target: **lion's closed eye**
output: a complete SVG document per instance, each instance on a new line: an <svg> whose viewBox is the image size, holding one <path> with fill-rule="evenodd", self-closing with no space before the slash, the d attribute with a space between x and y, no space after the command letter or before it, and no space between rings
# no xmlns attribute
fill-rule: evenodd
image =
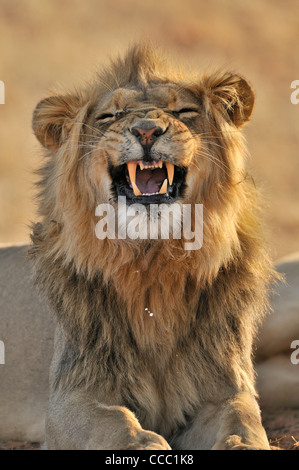
<svg viewBox="0 0 299 470"><path fill-rule="evenodd" d="M109 119L111 119L115 117L115 114L111 113L103 113L99 115L94 118L98 121Z"/></svg>
<svg viewBox="0 0 299 470"><path fill-rule="evenodd" d="M177 110L173 111L174 114L179 116L184 115L196 114L198 113L198 109L194 108L184 108Z"/></svg>

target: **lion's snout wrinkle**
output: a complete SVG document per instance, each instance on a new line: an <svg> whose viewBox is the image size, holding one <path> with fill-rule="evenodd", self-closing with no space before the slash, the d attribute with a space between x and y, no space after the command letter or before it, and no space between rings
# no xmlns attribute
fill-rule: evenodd
<svg viewBox="0 0 299 470"><path fill-rule="evenodd" d="M151 147L157 139L157 138L161 136L166 131L163 131L162 127L155 125L154 122L145 120L138 123L138 124L131 128L131 132L139 141L142 146L146 146Z"/></svg>
<svg viewBox="0 0 299 470"><path fill-rule="evenodd" d="M65 96L54 96L41 101L34 112L33 129L37 138L46 149L47 157L39 174L39 223L34 226L32 234L32 253L37 283L46 294L59 324L51 370L51 396L47 422L47 443L49 448L94 449L169 449L169 444L178 449L247 447L269 448L257 407L251 351L255 333L268 308L268 286L275 277L261 230L259 193L244 172L246 149L241 129L250 118L254 105L254 93L250 84L242 76L222 70L193 77L179 73L149 47L134 46L126 55L103 70L90 86ZM203 205L203 242L199 250L186 251L182 237L157 238L151 242L123 237L98 239L94 233L97 224L96 207L100 204L116 204L120 195L126 197L125 204L162 204L176 211L175 221L185 205ZM145 165L142 143L149 148L154 165ZM59 229L50 220L59 220Z"/></svg>

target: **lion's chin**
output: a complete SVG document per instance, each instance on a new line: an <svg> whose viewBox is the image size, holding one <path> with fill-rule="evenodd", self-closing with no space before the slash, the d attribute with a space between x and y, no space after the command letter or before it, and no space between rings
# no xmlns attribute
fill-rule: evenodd
<svg viewBox="0 0 299 470"><path fill-rule="evenodd" d="M175 202L179 197L183 197L186 186L186 181L187 167L180 167L169 161L164 161L160 160L149 163L141 161L130 161L119 166L110 168L110 173L112 180L112 186L115 196L126 196L127 206L134 203L147 204L160 204L165 203L170 204Z"/></svg>

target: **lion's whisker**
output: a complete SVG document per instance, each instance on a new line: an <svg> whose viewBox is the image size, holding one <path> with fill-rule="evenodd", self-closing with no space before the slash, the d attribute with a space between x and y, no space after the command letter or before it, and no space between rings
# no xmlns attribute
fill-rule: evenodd
<svg viewBox="0 0 299 470"><path fill-rule="evenodd" d="M92 154L95 149L92 149L92 150L86 153L77 160L80 161L87 156L91 154Z"/></svg>
<svg viewBox="0 0 299 470"><path fill-rule="evenodd" d="M105 134L105 132L103 132L99 129L93 126L91 126L83 122L79 122L79 123L92 130L99 134L99 135L104 136Z"/></svg>
<svg viewBox="0 0 299 470"><path fill-rule="evenodd" d="M215 142L211 141L203 140L201 138L201 143L208 145L211 145L216 146L224 150L225 150L227 149L223 146Z"/></svg>
<svg viewBox="0 0 299 470"><path fill-rule="evenodd" d="M212 162L218 163L218 164L223 166L223 168L225 168L229 171L230 171L230 167L222 161L220 160L215 156L208 152L203 151L203 150L200 149L196 151L196 155L199 155L203 156L204 155L212 160L214 161Z"/></svg>
<svg viewBox="0 0 299 470"><path fill-rule="evenodd" d="M196 156L197 155L204 158L211 162L220 169L228 176L229 176L229 172L225 169L229 170L229 166L228 168L223 162L221 162L211 155L207 153L203 152L201 152L200 150L196 152Z"/></svg>

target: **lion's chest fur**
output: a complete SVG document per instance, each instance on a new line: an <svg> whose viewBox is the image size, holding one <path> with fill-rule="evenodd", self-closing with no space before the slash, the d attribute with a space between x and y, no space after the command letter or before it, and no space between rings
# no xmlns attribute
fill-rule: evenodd
<svg viewBox="0 0 299 470"><path fill-rule="evenodd" d="M173 304L168 304L159 297L160 310L155 309L135 311L133 316L126 303L112 285L108 286L98 279L89 288L81 292L71 304L77 306L72 315L80 312L80 319L85 319L81 329L74 327L69 340L65 344L56 374L56 383L72 389L80 385L98 395L99 401L110 404L126 406L134 412L139 419L143 427L159 432L166 436L172 435L180 428L185 426L193 417L200 404L217 397L220 388L223 394L225 387L232 387L233 373L228 374L228 359L224 356L226 352L233 359L232 351L224 348L222 341L215 345L215 339L220 336L219 325L208 322L209 303L197 294L188 304L186 296L178 297L173 290ZM147 300L158 298L158 284L151 284L153 297L149 293ZM76 288L80 288L80 279L76 277ZM63 299L66 303L68 291L64 291ZM76 289L70 289L69 295L74 295ZM212 348L217 348L217 355Z"/></svg>
<svg viewBox="0 0 299 470"><path fill-rule="evenodd" d="M101 402L127 406L136 413L144 427L168 434L187 424L200 404L217 398L219 391L240 386L252 372L249 357L251 329L250 320L243 322L243 312L248 308L245 292L231 294L235 282L236 269L220 273L210 288L198 288L184 270L174 269L171 276L166 268L141 279L132 273L131 286L127 277L120 290L116 282L107 282L101 271L88 282L86 276L64 269L60 262L50 264L41 262L37 272L39 282L47 287L47 292L66 338L54 375L54 387L72 390L83 387L95 393ZM242 276L239 268L238 277Z"/></svg>
<svg viewBox="0 0 299 470"><path fill-rule="evenodd" d="M191 420L201 403L206 403L225 395L225 390L239 389L252 383L252 366L250 358L253 331L253 323L263 307L263 291L241 262L220 271L212 283L200 286L195 281L190 268L190 261L176 260L171 264L162 258L152 258L148 270L141 271L141 266L127 264L126 268L120 269L109 279L101 269L88 280L86 275L64 266L60 259L50 262L42 256L36 259L36 273L39 284L43 286L50 300L66 339L54 373L53 387L74 390L79 387L95 393L101 403L127 406L135 412L144 427L169 435ZM195 268L198 264L193 260Z"/></svg>

